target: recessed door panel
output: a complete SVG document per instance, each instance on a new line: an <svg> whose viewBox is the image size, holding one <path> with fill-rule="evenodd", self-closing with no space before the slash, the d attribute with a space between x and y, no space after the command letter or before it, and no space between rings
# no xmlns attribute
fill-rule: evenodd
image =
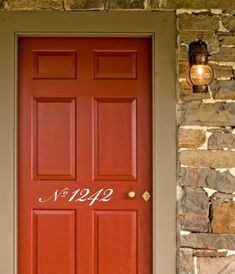
<svg viewBox="0 0 235 274"><path fill-rule="evenodd" d="M94 151L95 179L102 180L132 180L136 179L137 168L136 149L136 134L137 130L136 119L136 98L125 98L95 98L95 103L94 132L95 136Z"/></svg>
<svg viewBox="0 0 235 274"><path fill-rule="evenodd" d="M108 274L110 273L115 274L124 273L133 274L137 274L137 252L136 254L137 246L137 211L96 211L94 216L95 216L95 258L96 266L95 264L96 274ZM107 258L110 260L107 263Z"/></svg>
<svg viewBox="0 0 235 274"><path fill-rule="evenodd" d="M151 38L103 38L21 37L19 41L19 87L18 176L18 274L152 274L152 146L151 127L152 123L151 78ZM143 195L146 191L151 195L148 200L143 200Z"/></svg>
<svg viewBox="0 0 235 274"><path fill-rule="evenodd" d="M33 239L34 251L33 249L34 257L34 274L75 274L75 212L74 210L33 210Z"/></svg>
<svg viewBox="0 0 235 274"><path fill-rule="evenodd" d="M34 116L33 122L34 136L33 140L34 144L33 149L33 173L35 179L54 180L71 179L75 179L75 155L76 151L75 146L75 98L34 98L33 106Z"/></svg>
<svg viewBox="0 0 235 274"><path fill-rule="evenodd" d="M136 66L137 52L133 51L115 51L109 50L111 51L94 51L94 77L97 79L110 79L108 78L115 79L135 79L137 75L136 74L137 70Z"/></svg>
<svg viewBox="0 0 235 274"><path fill-rule="evenodd" d="M59 78L57 79L66 78L75 78L76 76L76 52L74 51L34 51L33 54L34 61L33 64L33 77L36 78L40 78L44 79L49 78Z"/></svg>

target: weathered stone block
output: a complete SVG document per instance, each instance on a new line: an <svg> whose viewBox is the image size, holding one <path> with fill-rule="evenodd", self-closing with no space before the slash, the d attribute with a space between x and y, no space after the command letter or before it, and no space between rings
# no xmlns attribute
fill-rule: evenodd
<svg viewBox="0 0 235 274"><path fill-rule="evenodd" d="M179 257L178 270L180 274L194 274L194 261L192 253L193 253L192 249L183 248L185 249L180 249Z"/></svg>
<svg viewBox="0 0 235 274"><path fill-rule="evenodd" d="M231 66L221 66L213 64L211 65L214 71L214 75L217 79L222 77L225 78L229 79L233 78L233 70ZM217 80L212 86L211 84L211 88L215 88L213 87L216 86L217 82Z"/></svg>
<svg viewBox="0 0 235 274"><path fill-rule="evenodd" d="M199 249L195 249L197 250L193 250L193 256L198 257L226 257L227 255L227 251L221 251L213 250Z"/></svg>
<svg viewBox="0 0 235 274"><path fill-rule="evenodd" d="M229 128L220 127L218 128L214 127L216 128L208 128L207 131L213 133L231 133L231 129L233 129L228 127Z"/></svg>
<svg viewBox="0 0 235 274"><path fill-rule="evenodd" d="M233 16L223 16L222 19L222 23L225 28L230 31L233 32L235 31L235 17ZM226 1L223 1L223 5L224 3ZM231 2L230 0L229 3Z"/></svg>
<svg viewBox="0 0 235 274"><path fill-rule="evenodd" d="M185 14L180 14L178 17L178 30L203 30L201 31L210 30L217 30L219 27L219 17L215 16L201 15L202 14L197 15Z"/></svg>
<svg viewBox="0 0 235 274"><path fill-rule="evenodd" d="M64 0L64 4L65 10L71 10L88 9L104 9L104 0Z"/></svg>
<svg viewBox="0 0 235 274"><path fill-rule="evenodd" d="M183 186L198 187L215 189L215 190L227 193L231 193L235 192L235 177L228 172L229 171L222 172L222 173L213 169L207 168L188 168L185 167L181 168L180 173L179 183Z"/></svg>
<svg viewBox="0 0 235 274"><path fill-rule="evenodd" d="M213 199L212 202L212 229L214 233L235 233L235 202L230 200L231 201L225 201L221 199Z"/></svg>
<svg viewBox="0 0 235 274"><path fill-rule="evenodd" d="M178 97L183 101L189 101L200 100L205 99L210 97L210 94L208 93L193 93L192 90L192 86L190 86L185 80L178 82Z"/></svg>
<svg viewBox="0 0 235 274"><path fill-rule="evenodd" d="M188 235L181 235L180 239L181 247L195 248L200 249L215 249L215 250L219 249L223 249L234 250L235 248L235 234L221 234L201 233L192 233Z"/></svg>
<svg viewBox="0 0 235 274"><path fill-rule="evenodd" d="M208 230L209 218L208 220L209 210L209 199L205 192L202 189L184 188L182 198L179 204L179 211L181 227L184 231L185 230L196 232L207 232Z"/></svg>
<svg viewBox="0 0 235 274"><path fill-rule="evenodd" d="M231 80L231 81L218 80L220 81L216 81L211 87L211 90L215 99L235 99L235 81Z"/></svg>
<svg viewBox="0 0 235 274"><path fill-rule="evenodd" d="M111 9L144 9L144 0L109 0L108 3L108 8Z"/></svg>
<svg viewBox="0 0 235 274"><path fill-rule="evenodd" d="M214 35L213 31L205 31L201 30L197 31L196 30L192 31L187 30L189 31L180 31L179 34L179 39L178 37L179 44L187 44L187 45L193 41L199 40L198 39L198 37L199 35L203 37L203 40L207 43L208 49L210 53L211 54L219 52L220 44L220 43L217 36Z"/></svg>
<svg viewBox="0 0 235 274"><path fill-rule="evenodd" d="M199 35L203 37L203 40L207 43L210 54L216 53L220 51L219 50L220 44L218 39L217 36L214 35L213 31L181 31L179 34L179 41L181 44L184 43L188 44L199 39L198 38Z"/></svg>
<svg viewBox="0 0 235 274"><path fill-rule="evenodd" d="M63 9L63 5L62 0L8 0L7 3L7 9L10 10L61 10Z"/></svg>
<svg viewBox="0 0 235 274"><path fill-rule="evenodd" d="M180 31L179 34L179 38L178 40L180 44L187 44L187 45L193 41L195 41L197 40L199 35L203 37L202 38L207 44L210 54L219 52L220 43L217 36L215 35L213 31L195 30L189 30L185 31Z"/></svg>
<svg viewBox="0 0 235 274"><path fill-rule="evenodd" d="M188 47L185 45L181 45L179 48L179 55L178 53L179 57L179 60L182 61L187 61L188 59Z"/></svg>
<svg viewBox="0 0 235 274"><path fill-rule="evenodd" d="M164 8L173 9L184 8L197 9L201 9L205 8L205 4L204 1L198 0L190 1L192 0L168 0L164 1L158 0L150 0L151 8L155 9L156 8Z"/></svg>
<svg viewBox="0 0 235 274"><path fill-rule="evenodd" d="M193 31L180 31L179 34L179 39L178 39L180 43L183 43L188 44L192 42L197 40L199 35L202 36L204 41L206 41L206 43L215 39L218 39L215 36L213 31L209 31L199 30L200 31L195 30Z"/></svg>
<svg viewBox="0 0 235 274"><path fill-rule="evenodd" d="M3 9L4 5L4 0L0 0L0 9Z"/></svg>
<svg viewBox="0 0 235 274"><path fill-rule="evenodd" d="M211 61L220 62L233 62L235 55L235 48L233 47L221 47L218 53L212 54L210 58Z"/></svg>
<svg viewBox="0 0 235 274"><path fill-rule="evenodd" d="M228 46L228 45L230 46L234 46L235 44L235 36L227 35L220 35L219 38L219 40L222 46L223 45Z"/></svg>
<svg viewBox="0 0 235 274"><path fill-rule="evenodd" d="M178 109L178 121L179 125L191 125L212 126L235 126L235 103L227 103L223 102L213 103L207 103L197 102L193 101L195 102L185 103L179 104Z"/></svg>
<svg viewBox="0 0 235 274"><path fill-rule="evenodd" d="M206 140L206 135L205 131L198 129L181 129L183 128L179 129L179 133L178 146L182 148L197 148L204 144Z"/></svg>
<svg viewBox="0 0 235 274"><path fill-rule="evenodd" d="M192 100L191 97L193 97L192 88L185 80L183 81L178 82L178 84L177 95L180 100L186 101L190 101Z"/></svg>
<svg viewBox="0 0 235 274"><path fill-rule="evenodd" d="M212 9L228 9L230 10L235 9L235 2L233 1L228 1L224 0L226 1L216 0L206 0L206 3L205 8Z"/></svg>
<svg viewBox="0 0 235 274"><path fill-rule="evenodd" d="M186 78L186 74L187 74L189 69L189 65L188 61L180 61L179 64L179 78Z"/></svg>
<svg viewBox="0 0 235 274"><path fill-rule="evenodd" d="M221 149L226 148L231 149L235 149L235 134L227 133L221 134L223 133L214 133L209 137L208 142L208 148L211 149Z"/></svg>
<svg viewBox="0 0 235 274"><path fill-rule="evenodd" d="M184 90L191 91L192 94L192 88L186 80L181 81L179 82L180 88Z"/></svg>
<svg viewBox="0 0 235 274"><path fill-rule="evenodd" d="M179 155L181 164L183 165L195 167L200 167L221 168L234 168L235 166L235 151L224 151L220 150L216 151L210 150L211 151L203 150L184 150L186 151L181 151Z"/></svg>
<svg viewBox="0 0 235 274"><path fill-rule="evenodd" d="M219 41L217 37L213 37L213 39L208 40L207 44L208 46L208 51L211 53L209 54L214 54L218 52L219 52L220 46L220 45Z"/></svg>
<svg viewBox="0 0 235 274"><path fill-rule="evenodd" d="M231 201L235 198L234 195L235 194L228 193L216 192L210 197L213 199L220 199L226 201Z"/></svg>
<svg viewBox="0 0 235 274"><path fill-rule="evenodd" d="M198 258L197 265L198 270L197 271L198 274L231 274L235 273L235 256L233 255L234 256L229 256L225 258Z"/></svg>

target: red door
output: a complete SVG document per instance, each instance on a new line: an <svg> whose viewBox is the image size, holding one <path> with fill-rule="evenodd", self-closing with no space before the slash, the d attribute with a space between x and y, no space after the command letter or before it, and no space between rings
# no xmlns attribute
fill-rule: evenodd
<svg viewBox="0 0 235 274"><path fill-rule="evenodd" d="M18 225L19 229L18 238L18 274L152 274L152 201L148 196L151 192L152 173L151 106L151 40L145 38L20 38L19 43L19 148Z"/></svg>

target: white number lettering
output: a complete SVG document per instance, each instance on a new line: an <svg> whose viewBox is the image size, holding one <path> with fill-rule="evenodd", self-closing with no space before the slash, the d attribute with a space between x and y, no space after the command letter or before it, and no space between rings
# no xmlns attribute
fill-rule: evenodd
<svg viewBox="0 0 235 274"><path fill-rule="evenodd" d="M96 200L100 200L98 199L99 195L103 192L103 189L100 189L100 190L96 192L87 199L91 201L89 204L89 206L93 205L94 204Z"/></svg>
<svg viewBox="0 0 235 274"><path fill-rule="evenodd" d="M71 193L73 194L68 201L69 202L73 201L73 200L78 193L79 193L80 189L78 189L75 191Z"/></svg>
<svg viewBox="0 0 235 274"><path fill-rule="evenodd" d="M84 202L88 199L84 198L90 193L90 190L88 189L83 189L83 191L82 189L80 193L81 197L75 200L76 201ZM85 195L84 193L85 191Z"/></svg>
<svg viewBox="0 0 235 274"><path fill-rule="evenodd" d="M69 194L70 190L69 188L65 188L59 192L58 188L49 198L43 198L41 197L37 200L41 203L49 202L51 199L54 203L55 202L60 198L66 198L66 201L70 203L71 202L81 202L90 201L88 206L92 206L96 201L106 202L110 201L110 197L113 193L113 189L108 189L104 190L103 188L88 196L90 193L90 189L86 188L81 190L82 189L78 189L70 193ZM100 198L102 192L104 197ZM79 199L76 195L80 195Z"/></svg>
<svg viewBox="0 0 235 274"><path fill-rule="evenodd" d="M103 192L103 196L104 195L106 196L101 199L100 200L100 201L107 202L110 200L110 197L113 193L113 189L107 189Z"/></svg>
<svg viewBox="0 0 235 274"><path fill-rule="evenodd" d="M68 194L69 188L65 188L60 192L58 192L58 190L55 191L53 195L48 198L44 200L43 199L41 196L38 200L38 201L42 203L50 201L52 198L55 203L59 197L61 197L65 198Z"/></svg>

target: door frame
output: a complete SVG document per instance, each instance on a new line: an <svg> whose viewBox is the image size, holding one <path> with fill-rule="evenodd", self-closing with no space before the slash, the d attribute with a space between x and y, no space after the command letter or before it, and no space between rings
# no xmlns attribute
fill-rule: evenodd
<svg viewBox="0 0 235 274"><path fill-rule="evenodd" d="M0 36L1 40L0 47L0 63L0 149L1 153L0 160L0 217L1 221L0 232L0 273L17 274L17 132L18 128L17 121L17 91L18 87L17 76L17 49L19 36L38 36L83 37L87 36L98 37L152 37L152 68L153 98L152 102L153 118L153 274L171 274L176 273L176 100L175 92L176 78L175 67L176 55L175 12L167 11L145 12L141 11L123 12L119 11L111 12L100 11L96 12L6 12L0 12Z"/></svg>

